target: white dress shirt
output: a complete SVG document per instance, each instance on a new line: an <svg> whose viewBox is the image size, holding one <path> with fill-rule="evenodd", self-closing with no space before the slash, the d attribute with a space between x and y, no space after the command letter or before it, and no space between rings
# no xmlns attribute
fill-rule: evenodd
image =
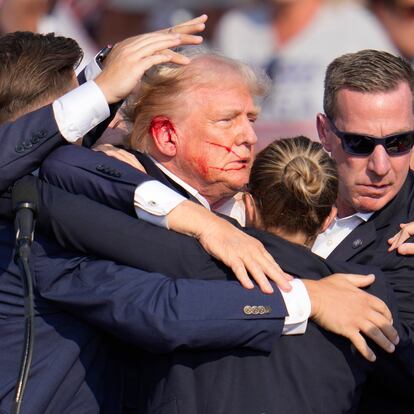
<svg viewBox="0 0 414 414"><path fill-rule="evenodd" d="M69 142L74 142L83 136L110 115L109 107L104 95L100 89L93 80L101 71L94 59L85 69L85 75L87 82L75 89L67 93L58 99L54 101L52 105L56 122L63 137Z"/></svg>
<svg viewBox="0 0 414 414"><path fill-rule="evenodd" d="M335 217L331 224L325 232L319 234L312 248L312 252L326 259L332 251L358 226L362 223L367 221L371 217L373 213L360 213L358 212L350 216L342 218Z"/></svg>

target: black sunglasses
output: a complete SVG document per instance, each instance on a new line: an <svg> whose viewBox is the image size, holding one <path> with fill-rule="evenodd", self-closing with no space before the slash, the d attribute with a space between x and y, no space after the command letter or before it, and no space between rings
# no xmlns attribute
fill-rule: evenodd
<svg viewBox="0 0 414 414"><path fill-rule="evenodd" d="M350 155L361 156L369 156L374 150L377 145L382 145L389 156L399 156L408 153L412 149L414 142L414 131L409 131L391 135L381 138L368 135L348 132L345 132L338 130L333 121L328 117L327 117L332 130L341 140L343 150Z"/></svg>

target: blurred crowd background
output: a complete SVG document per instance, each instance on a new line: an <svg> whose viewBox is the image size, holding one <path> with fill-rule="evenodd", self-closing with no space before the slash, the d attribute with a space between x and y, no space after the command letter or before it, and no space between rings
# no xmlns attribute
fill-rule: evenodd
<svg viewBox="0 0 414 414"><path fill-rule="evenodd" d="M260 142L260 148L276 137L304 134L316 139L315 114L322 110L323 77L326 66L332 59L342 54L368 48L385 50L402 55L414 62L414 0L369 0L365 1L349 0L0 0L0 30L4 33L19 30L37 31L44 33L51 32L75 38L85 51L85 64L105 45L114 43L126 37L170 26L202 13L208 14L209 18L204 36L207 44L226 55L245 61L267 72L272 82L271 92L262 104L262 114L256 127Z"/></svg>

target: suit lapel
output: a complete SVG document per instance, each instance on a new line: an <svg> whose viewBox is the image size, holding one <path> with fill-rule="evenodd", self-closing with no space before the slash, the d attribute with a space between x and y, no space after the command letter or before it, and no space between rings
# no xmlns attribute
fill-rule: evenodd
<svg viewBox="0 0 414 414"><path fill-rule="evenodd" d="M368 221L360 225L349 234L335 249L329 256L329 259L348 261L354 256L363 251L377 238L378 230L384 229L397 220L399 223L408 210L408 205L412 197L414 179L413 178L413 172L409 171L407 178L403 186L397 196L382 209L374 213Z"/></svg>
<svg viewBox="0 0 414 414"><path fill-rule="evenodd" d="M141 153L137 151L132 151L132 152L138 160L144 167L148 175L152 176L152 177L178 192L180 194L190 200L199 204L201 203L191 194L169 177L163 173L149 157L145 154Z"/></svg>
<svg viewBox="0 0 414 414"><path fill-rule="evenodd" d="M333 251L329 256L329 259L343 261L347 261L357 254L362 251L373 242L376 238L376 227L373 221L369 221L361 224L350 233Z"/></svg>

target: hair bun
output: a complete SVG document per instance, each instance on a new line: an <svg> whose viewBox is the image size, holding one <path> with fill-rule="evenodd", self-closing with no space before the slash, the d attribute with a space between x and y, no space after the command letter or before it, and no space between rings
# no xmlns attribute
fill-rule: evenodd
<svg viewBox="0 0 414 414"><path fill-rule="evenodd" d="M284 169L282 181L287 191L293 194L300 202L312 205L316 205L324 185L323 172L320 166L313 160L303 155L299 155L288 161Z"/></svg>

